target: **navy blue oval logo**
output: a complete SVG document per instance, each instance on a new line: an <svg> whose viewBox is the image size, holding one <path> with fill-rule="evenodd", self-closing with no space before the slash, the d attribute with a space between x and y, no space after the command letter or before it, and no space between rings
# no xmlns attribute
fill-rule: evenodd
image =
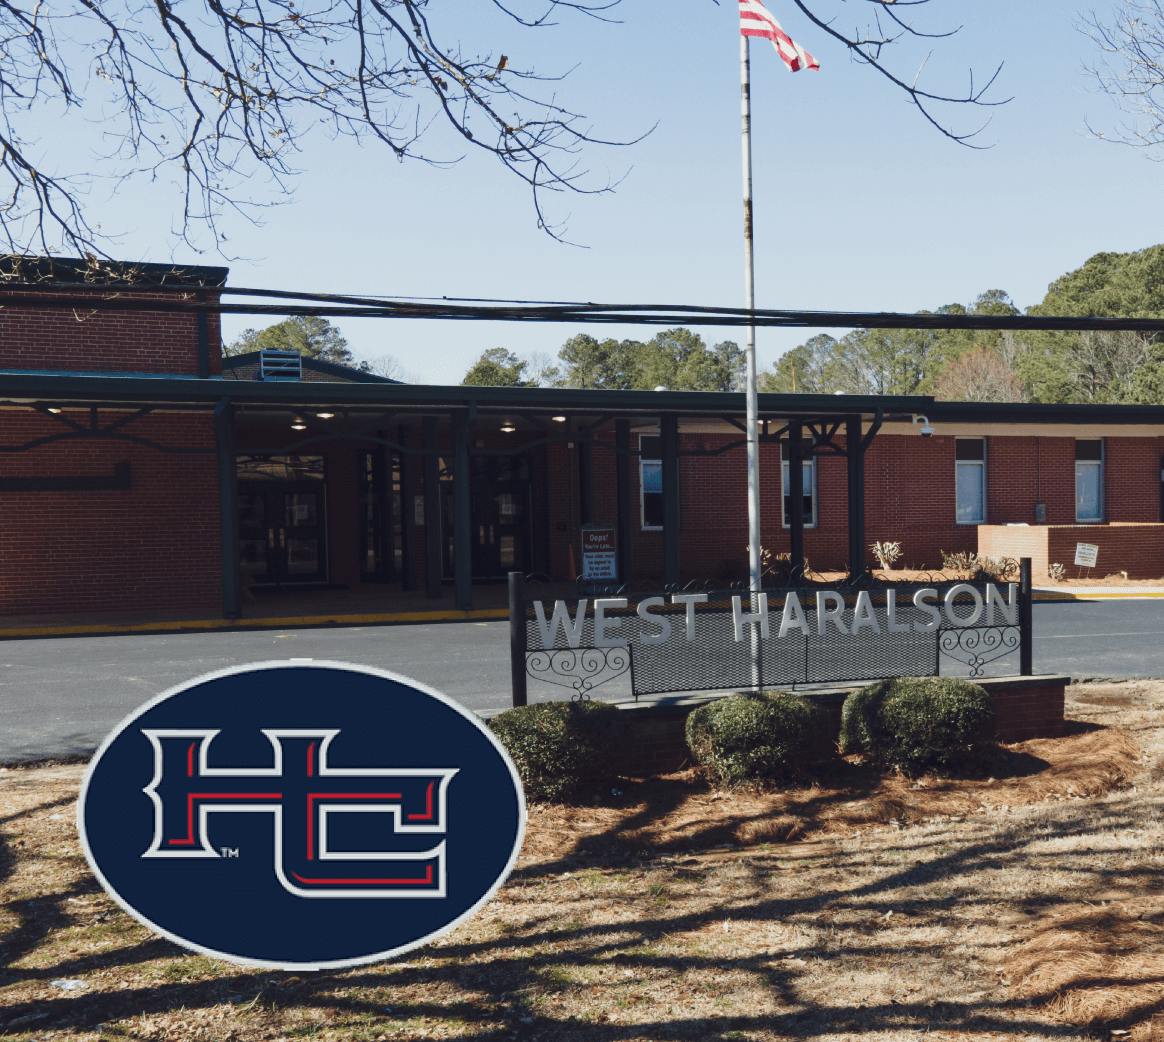
<svg viewBox="0 0 1164 1042"><path fill-rule="evenodd" d="M337 968L365 963L407 951L453 928L483 905L499 888L518 857L525 826L524 797L511 760L483 722L442 695L391 673L341 663L305 662L266 663L207 675L163 694L126 719L101 745L86 773L77 814L83 849L98 879L123 908L153 930L187 947L236 962L285 969Z"/></svg>

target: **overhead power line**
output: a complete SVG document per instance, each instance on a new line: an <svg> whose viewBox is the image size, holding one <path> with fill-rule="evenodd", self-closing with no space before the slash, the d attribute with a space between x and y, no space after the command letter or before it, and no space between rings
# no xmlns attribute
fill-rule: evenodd
<svg viewBox="0 0 1164 1042"><path fill-rule="evenodd" d="M1164 333L1164 318L1135 317L953 314L781 309L748 309L699 305L485 300L469 298L400 298L239 287L173 290L163 296L147 288L58 284L0 285L0 307L68 308L81 314L101 310L272 316L553 323L574 325L601 324L734 327L754 324L770 328L893 329L1011 331L1068 331ZM220 293L230 298L254 298L237 302L214 298Z"/></svg>

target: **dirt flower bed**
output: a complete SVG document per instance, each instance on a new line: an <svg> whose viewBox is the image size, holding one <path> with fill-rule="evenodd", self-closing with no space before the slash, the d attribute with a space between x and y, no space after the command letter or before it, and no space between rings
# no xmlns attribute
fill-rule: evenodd
<svg viewBox="0 0 1164 1042"><path fill-rule="evenodd" d="M844 762L807 788L770 792L711 790L694 770L643 781L624 781L604 806L577 807L539 806L531 810L531 828L525 844L526 855L544 859L596 857L603 860L642 853L665 853L801 839L817 835L847 835L871 826L900 826L941 818L954 819L1041 802L1100 795L1127 786L1139 771L1140 751L1135 739L1119 728L1100 728L1077 719L1063 738L1034 740L1006 747L974 777L953 779L880 776L852 762Z"/></svg>
<svg viewBox="0 0 1164 1042"><path fill-rule="evenodd" d="M295 975L243 969L185 953L133 923L95 886L76 844L73 816L79 766L0 770L0 1039L255 1040L501 1039L624 1042L682 1039L981 1039L1164 1038L1164 722L1164 682L1073 687L1068 713L1079 725L1065 738L1011 746L978 777L953 781L877 779L852 767L810 788L783 794L712 793L691 774L621 785L604 803L576 808L534 807L522 861L508 884L478 917L438 943L390 963L345 972Z"/></svg>

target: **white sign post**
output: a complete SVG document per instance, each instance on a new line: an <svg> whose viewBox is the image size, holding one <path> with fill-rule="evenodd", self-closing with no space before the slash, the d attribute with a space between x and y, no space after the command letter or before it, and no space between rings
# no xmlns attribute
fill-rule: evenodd
<svg viewBox="0 0 1164 1042"><path fill-rule="evenodd" d="M1077 543L1074 562L1077 567L1085 567L1089 569L1096 567L1099 548L1096 544Z"/></svg>

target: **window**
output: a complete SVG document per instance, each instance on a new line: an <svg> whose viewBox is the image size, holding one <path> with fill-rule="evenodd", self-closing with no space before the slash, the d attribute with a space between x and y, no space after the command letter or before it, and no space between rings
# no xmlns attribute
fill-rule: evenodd
<svg viewBox="0 0 1164 1042"><path fill-rule="evenodd" d="M817 497L816 458L811 454L811 442L806 442L802 451L802 476L803 518L805 527L810 528L817 526L817 519L815 506ZM786 458L787 452L785 442L781 442L781 478L783 527L789 527L791 506L789 494L789 465Z"/></svg>
<svg viewBox="0 0 1164 1042"><path fill-rule="evenodd" d="M661 446L661 437L657 435L640 435L639 441L640 457L639 469L640 477L641 526L643 530L662 530L664 522L664 515Z"/></svg>
<svg viewBox="0 0 1164 1042"><path fill-rule="evenodd" d="M1102 438L1089 440L1077 440L1075 448L1075 481L1076 521L1081 522L1098 522L1103 520L1103 464L1104 452Z"/></svg>
<svg viewBox="0 0 1164 1042"><path fill-rule="evenodd" d="M955 443L956 469L956 523L961 524L984 524L986 520L986 442L984 438L957 438Z"/></svg>

